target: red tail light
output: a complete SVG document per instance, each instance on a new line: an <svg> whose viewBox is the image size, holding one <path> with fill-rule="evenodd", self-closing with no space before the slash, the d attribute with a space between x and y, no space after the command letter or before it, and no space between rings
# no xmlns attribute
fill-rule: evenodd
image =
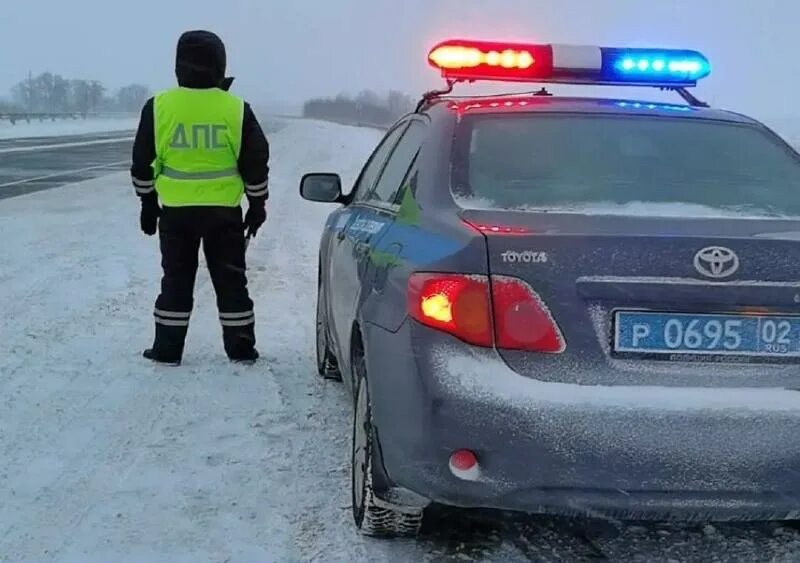
<svg viewBox="0 0 800 563"><path fill-rule="evenodd" d="M409 314L420 323L449 333L470 344L487 347L496 346L501 349L524 350L548 353L561 353L565 348L565 343L559 328L546 305L530 286L521 280L503 276L491 276L491 292L489 277L480 275L438 274L417 273L412 275L409 281L408 302Z"/></svg>
<svg viewBox="0 0 800 563"><path fill-rule="evenodd" d="M559 353L564 351L565 343L560 330L549 310L536 292L525 282L516 278L503 276L492 276L493 313L496 337L496 346L503 349L526 350L549 353Z"/></svg>
<svg viewBox="0 0 800 563"><path fill-rule="evenodd" d="M447 332L471 344L488 347L492 346L493 342L488 278L484 276L472 276L449 274L413 274L409 280L408 307L410 315L422 324Z"/></svg>

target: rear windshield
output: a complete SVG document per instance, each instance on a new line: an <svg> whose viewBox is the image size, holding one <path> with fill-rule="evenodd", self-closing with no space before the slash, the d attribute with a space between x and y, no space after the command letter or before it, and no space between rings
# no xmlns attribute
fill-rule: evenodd
<svg viewBox="0 0 800 563"><path fill-rule="evenodd" d="M502 209L606 214L676 216L800 216L800 156L770 132L758 126L734 124L716 121L645 116L607 116L564 114L530 115L465 117L456 138L452 187L457 203L465 208Z"/></svg>

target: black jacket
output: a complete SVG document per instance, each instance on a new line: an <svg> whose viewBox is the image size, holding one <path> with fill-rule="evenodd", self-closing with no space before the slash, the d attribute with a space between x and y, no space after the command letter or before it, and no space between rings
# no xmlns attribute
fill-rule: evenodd
<svg viewBox="0 0 800 563"><path fill-rule="evenodd" d="M179 86L200 89L219 87L227 90L233 80L225 77L226 57L224 45L216 35L203 31L193 31L185 33L179 40L176 58L176 74ZM238 161L238 169L245 183L247 196L251 203L262 203L268 198L269 148L268 142L258 121L249 104L245 103L243 116L241 149ZM154 111L154 101L151 97L143 108L134 144L131 173L136 194L143 198L155 197L152 164L156 157Z"/></svg>

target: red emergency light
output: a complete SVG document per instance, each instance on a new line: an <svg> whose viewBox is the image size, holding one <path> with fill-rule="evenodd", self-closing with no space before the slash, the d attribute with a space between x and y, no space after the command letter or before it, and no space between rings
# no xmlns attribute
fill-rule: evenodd
<svg viewBox="0 0 800 563"><path fill-rule="evenodd" d="M430 52L428 58L430 65L441 70L444 77L459 80L488 80L527 81L548 76L552 71L552 56L549 46L539 46L510 43L459 40L450 40L438 44Z"/></svg>

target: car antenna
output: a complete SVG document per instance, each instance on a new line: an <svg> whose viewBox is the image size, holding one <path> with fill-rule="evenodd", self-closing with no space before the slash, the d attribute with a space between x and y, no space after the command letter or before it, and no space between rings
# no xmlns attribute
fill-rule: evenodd
<svg viewBox="0 0 800 563"><path fill-rule="evenodd" d="M452 79L447 79L447 86L442 89L434 90L424 93L421 99L416 106L415 113L418 113L433 101L445 95L449 94L453 91L454 85L460 80Z"/></svg>

